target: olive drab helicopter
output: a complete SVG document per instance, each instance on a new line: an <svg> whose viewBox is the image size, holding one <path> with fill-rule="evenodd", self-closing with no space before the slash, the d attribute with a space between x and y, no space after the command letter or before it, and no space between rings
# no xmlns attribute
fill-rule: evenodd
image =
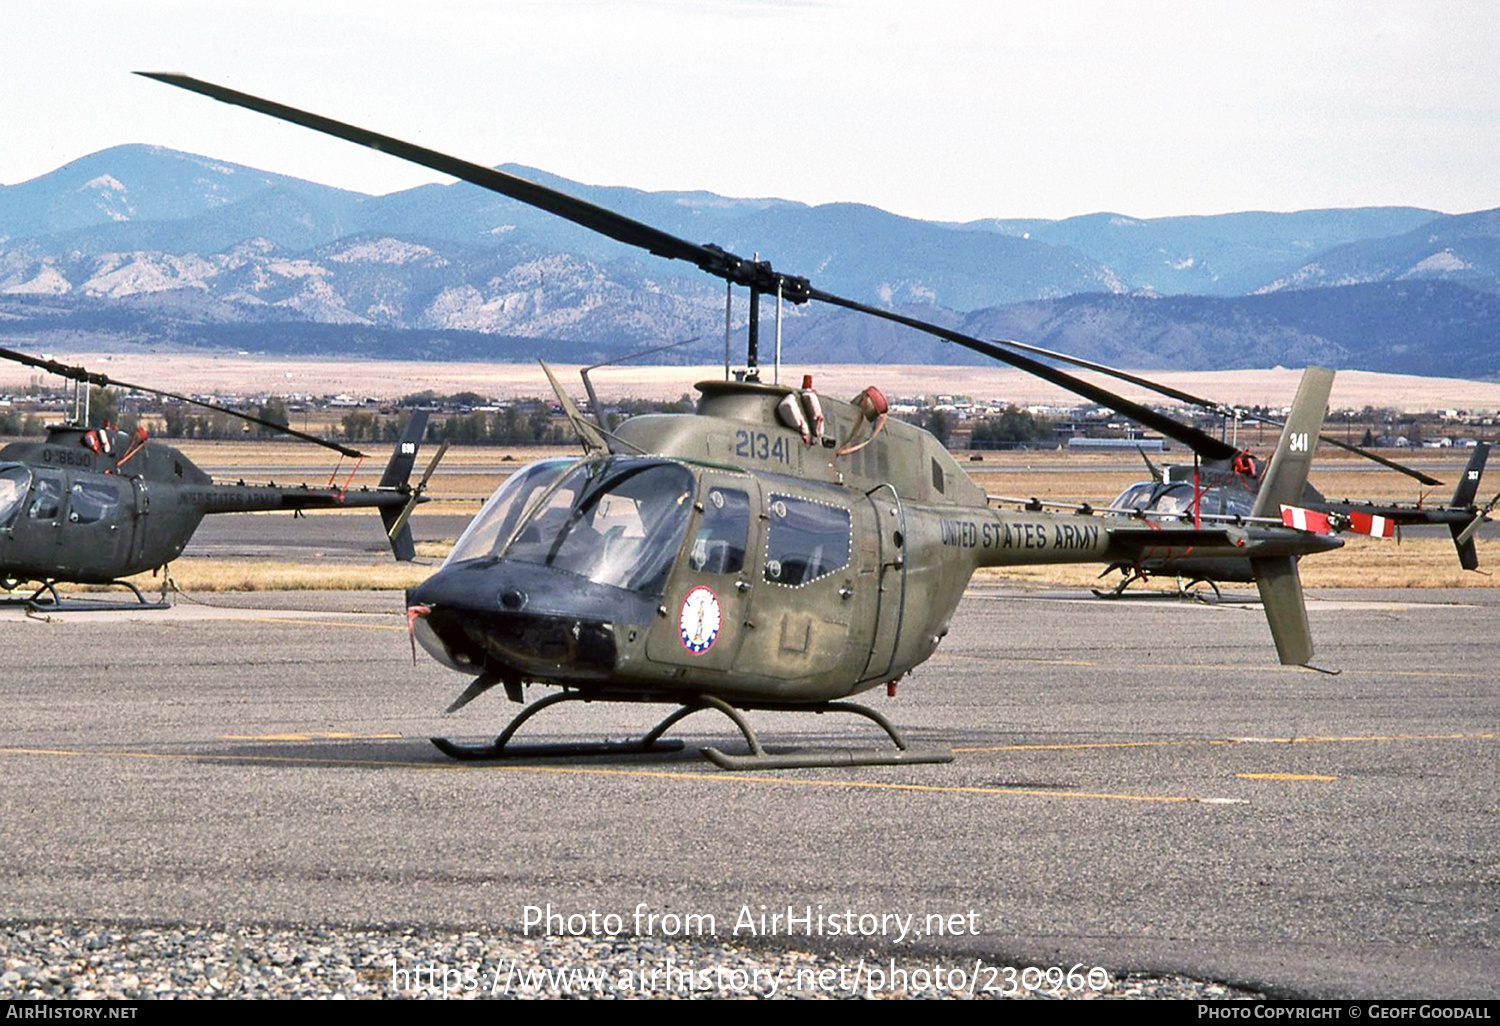
<svg viewBox="0 0 1500 1026"><path fill-rule="evenodd" d="M1448 503L1330 500L1309 483L1295 509L1288 509L1283 516L1305 529L1344 532L1379 538L1396 538L1404 527L1431 525L1448 527L1461 569L1478 572L1479 562L1474 537L1500 499L1500 494L1482 507L1477 504L1478 489L1490 447L1488 443L1477 442ZM1244 475L1182 465L1157 467L1145 458L1153 479L1128 486L1103 513L1190 519L1194 509L1221 514L1248 513L1254 502L1259 481L1253 469ZM1096 596L1118 599L1130 585L1157 576L1174 576L1180 581L1178 595L1190 596L1199 583L1208 586L1215 600L1220 597L1219 582L1248 583L1254 579L1245 560L1213 561L1190 556L1110 564L1100 576L1119 571L1123 577L1111 590L1094 589ZM1253 467L1263 469L1265 465L1257 460Z"/></svg>
<svg viewBox="0 0 1500 1026"><path fill-rule="evenodd" d="M150 603L126 577L163 567L182 553L205 514L217 513L371 507L380 511L395 558L409 561L416 553L407 521L438 461L435 457L417 487L408 482L428 416L421 410L412 415L377 488L324 487L283 487L217 483L176 448L150 438L143 427L130 434L107 426L88 427L88 385L119 386L214 410L307 440L357 459L364 454L242 412L147 387L120 382L102 374L1 348L0 356L74 381L74 417L69 423L49 426L45 441L14 441L0 450L0 578L11 592L28 581L39 585L30 596L15 600L37 609L80 611L119 608L119 603L64 600L55 589L59 583L114 585L129 589L141 607L158 608L166 605L166 574L161 601Z"/></svg>
<svg viewBox="0 0 1500 1026"><path fill-rule="evenodd" d="M907 326L1031 372L1191 444L1208 458L1232 459L1237 451L1220 440L1013 350L832 293L713 245L694 244L587 202L514 176L250 95L172 73L142 75L397 156L499 193L665 258L681 259L750 292L746 368L702 384L695 414L634 416L611 432L585 418L560 386L557 398L587 452L584 458L543 460L515 472L471 522L438 572L406 594L412 643L472 680L449 712L498 685L519 704L529 683L562 688L526 706L491 744L465 745L434 738L441 751L460 759L680 749L663 734L689 714L713 708L733 720L751 750L744 756L704 747L701 754L727 769L949 761L952 751L915 749L879 712L844 699L884 685L893 696L899 680L935 652L977 567L1129 560L1188 553L1250 560L1281 662L1307 665L1314 654L1296 561L1343 544L1338 538L1285 526L1278 509L1301 496L1334 373L1309 367L1250 516L1205 517L1196 525L993 506L933 435L890 417L884 397L872 387L848 402L759 378L759 298L829 304ZM542 710L568 701L644 702L678 706L638 742L546 746L510 744L517 729ZM884 750L769 754L743 714L759 710L855 713L883 728L895 747Z"/></svg>
<svg viewBox="0 0 1500 1026"><path fill-rule="evenodd" d="M1285 520L1305 529L1343 532L1381 538L1395 538L1402 527L1426 525L1446 526L1450 532L1462 570L1479 569L1474 537L1500 499L1500 493L1483 507L1477 506L1478 490L1491 446L1481 441L1474 448L1448 503L1330 500L1308 482L1295 507L1282 513ZM1151 479L1128 486L1102 513L1181 520L1191 519L1195 514L1249 515L1268 464L1243 451L1228 461L1195 459L1194 464L1158 467L1141 451ZM1100 577L1118 571L1123 576L1114 588L1093 590L1101 598L1120 598L1130 585L1157 576L1176 576L1179 596L1195 596L1194 587L1206 584L1217 601L1220 582L1251 583L1255 579L1248 561L1241 559L1212 559L1188 555L1109 564ZM1122 379L1223 417L1226 424L1243 420L1282 426L1275 418L1213 401L1144 377L1071 355L1008 340L1005 346ZM1443 483L1418 470L1325 434L1319 440L1434 487Z"/></svg>

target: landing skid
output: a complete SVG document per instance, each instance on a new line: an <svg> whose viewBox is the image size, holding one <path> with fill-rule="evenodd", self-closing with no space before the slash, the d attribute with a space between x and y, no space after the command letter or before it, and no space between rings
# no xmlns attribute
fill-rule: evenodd
<svg viewBox="0 0 1500 1026"><path fill-rule="evenodd" d="M85 612L172 608L165 596L165 588L161 599L154 602L147 599L136 585L128 581L120 580L110 582L110 586L127 588L135 597L136 602L122 601L65 599L57 592L56 585L63 582L52 580L44 582L29 596L24 598L12 596L0 599L0 606L23 606L30 612Z"/></svg>
<svg viewBox="0 0 1500 1026"><path fill-rule="evenodd" d="M714 696L699 695L672 712L638 741L525 745L509 744L518 727L544 709L563 702L600 700L567 691L542 698L521 711L491 745L462 745L439 737L430 740L444 755L467 762L529 756L576 756L654 753L682 750L684 743L675 739L663 740L661 735L687 716L706 709L715 709L732 719L752 750L750 755L731 755L711 746L700 749L700 754L724 770L745 770L953 762L954 755L950 749L912 749L898 730L881 713L856 703L835 702L807 705L750 704L738 708ZM743 715L741 709L850 713L865 717L880 726L896 746L895 750L844 749L773 754L766 752L753 729Z"/></svg>
<svg viewBox="0 0 1500 1026"><path fill-rule="evenodd" d="M1217 605L1223 598L1217 582L1207 578L1193 578L1184 585L1179 577L1177 591L1173 593L1162 592L1125 594L1126 589L1134 583L1148 580L1153 575L1137 572L1128 572L1114 589L1091 588L1092 593L1098 598L1111 600L1125 598L1137 600L1144 599L1165 599L1194 600Z"/></svg>

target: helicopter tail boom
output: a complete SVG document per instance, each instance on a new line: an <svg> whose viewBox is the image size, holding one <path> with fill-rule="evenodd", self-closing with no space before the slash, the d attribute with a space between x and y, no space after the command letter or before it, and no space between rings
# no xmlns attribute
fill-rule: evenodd
<svg viewBox="0 0 1500 1026"><path fill-rule="evenodd" d="M378 510L397 560L409 561L415 557L415 548L406 519L415 505L425 500L425 485L437 461L433 460L419 485L412 487L408 482L427 421L426 411L415 411L398 441L378 487L353 490L334 487L315 488L268 485L224 484L213 482L183 488L183 504L198 510L198 517L205 514L373 508Z"/></svg>

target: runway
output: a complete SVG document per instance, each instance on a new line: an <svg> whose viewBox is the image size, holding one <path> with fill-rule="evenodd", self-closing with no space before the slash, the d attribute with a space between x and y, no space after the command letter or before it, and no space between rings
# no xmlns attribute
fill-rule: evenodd
<svg viewBox="0 0 1500 1026"><path fill-rule="evenodd" d="M1089 600L1074 591L973 586L937 656L900 685L898 698L865 697L920 742L956 747L953 765L726 774L696 756L697 745L741 746L727 721L700 712L677 727L689 748L680 754L489 765L449 763L425 741L433 733L473 739L495 732L516 708L492 693L450 718L440 714L465 681L410 649L399 594L303 593L218 597L160 612L27 616L7 611L0 796L0 918L18 920L436 926L519 933L529 906L583 914L698 916L720 939L865 956L981 957L992 963L1183 973L1292 997L1500 997L1500 686L1494 672L1495 591L1319 593L1309 603L1319 660L1339 677L1279 667L1257 606ZM645 730L665 709L591 704L550 709L525 729L534 739L622 738ZM867 725L830 716L755 715L769 747L875 743ZM809 923L844 914L963 926L939 935L813 936ZM734 932L742 917L790 911L792 919Z"/></svg>

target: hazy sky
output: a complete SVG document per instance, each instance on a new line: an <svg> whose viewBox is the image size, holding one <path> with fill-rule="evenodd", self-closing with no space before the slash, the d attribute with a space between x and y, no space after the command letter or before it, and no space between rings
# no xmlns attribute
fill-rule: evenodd
<svg viewBox="0 0 1500 1026"><path fill-rule="evenodd" d="M854 200L920 218L1061 217L1105 210L1146 217L1253 209L1292 210L1326 206L1413 205L1454 213L1500 206L1500 19L1486 2L1233 2L818 0L429 0L422 3L158 0L0 3L1 184L16 184L108 145L149 142L368 192L386 192L439 178L394 160L128 74L135 69L181 71L486 163L520 162L585 182L827 202Z"/></svg>

